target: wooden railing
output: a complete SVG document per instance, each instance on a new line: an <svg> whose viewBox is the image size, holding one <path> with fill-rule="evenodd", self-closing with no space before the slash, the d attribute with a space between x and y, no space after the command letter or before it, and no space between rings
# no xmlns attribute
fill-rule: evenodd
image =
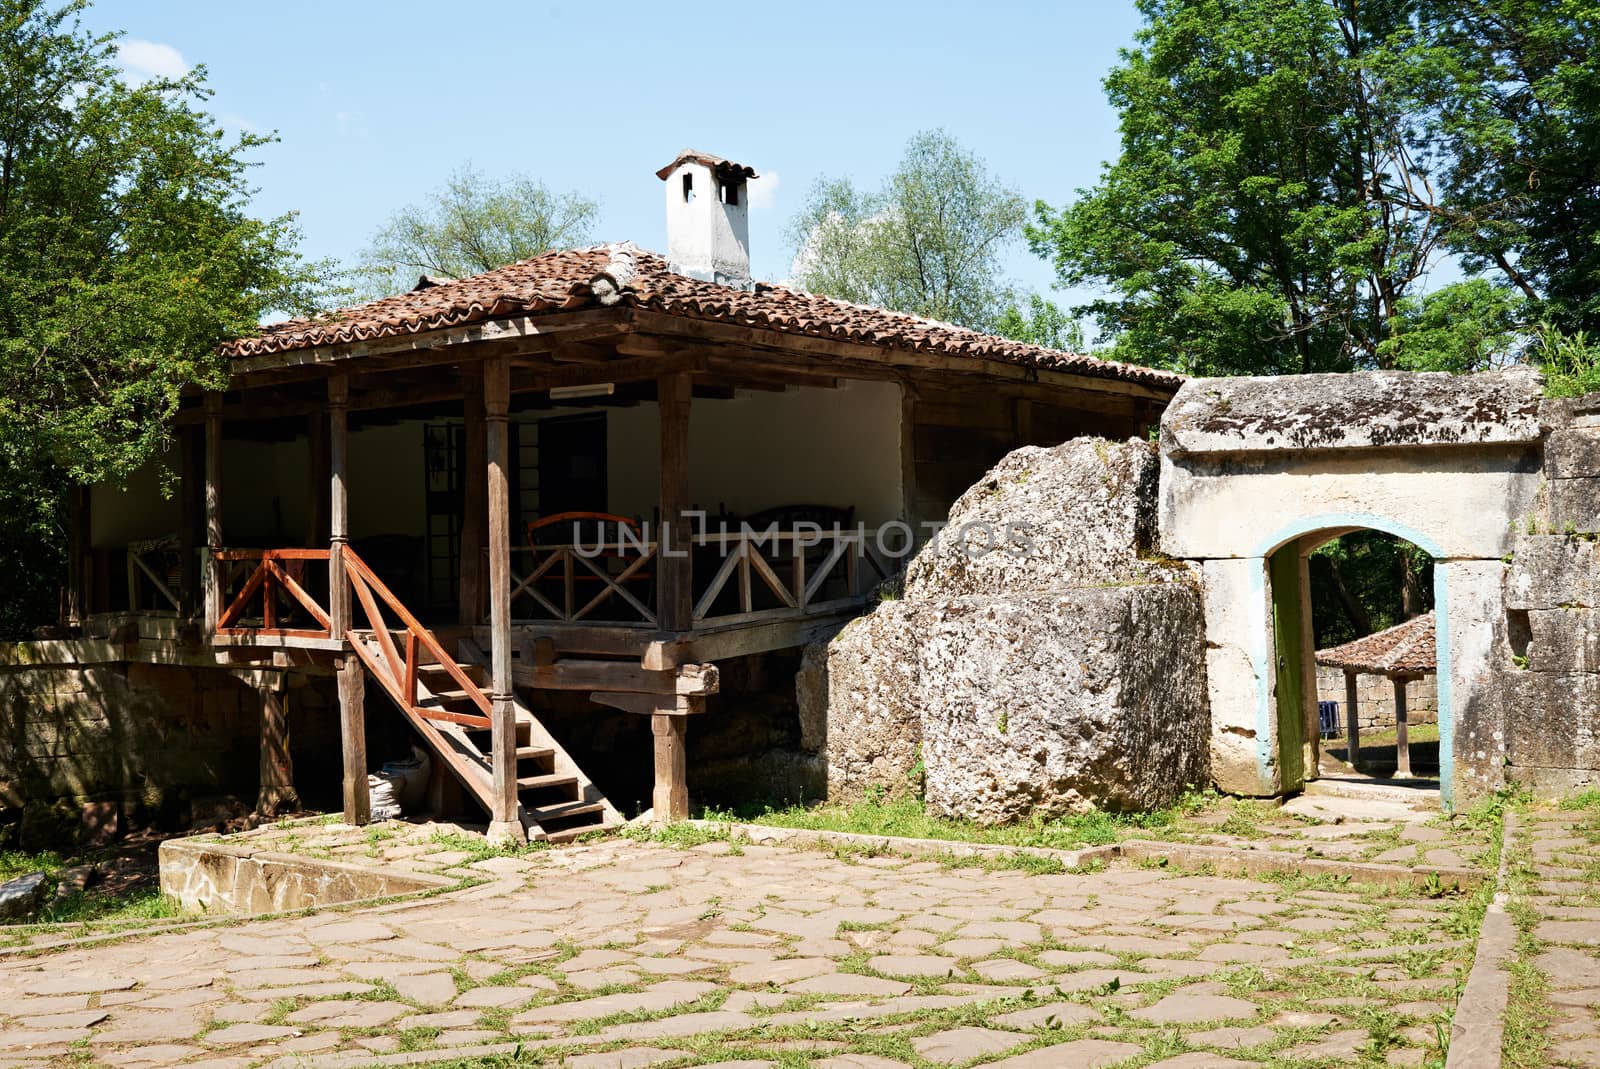
<svg viewBox="0 0 1600 1069"><path fill-rule="evenodd" d="M128 593L129 609L136 612L145 609L182 611L181 598L172 587L181 585L182 560L177 539L173 537L132 543L127 548ZM149 605L145 604L144 592L148 590L159 596L159 600L152 598Z"/></svg>
<svg viewBox="0 0 1600 1069"><path fill-rule="evenodd" d="M515 566L511 572L513 615L519 602L528 609L540 610L537 618L571 623L582 622L656 625L657 617L650 604L649 567L657 555L657 544L628 542L622 549L597 556L574 545L513 547L512 558L527 558L526 576L518 575ZM632 583L644 597L629 589ZM617 615L602 615L607 610Z"/></svg>
<svg viewBox="0 0 1600 1069"><path fill-rule="evenodd" d="M712 532L695 537L696 545L716 549L722 557L720 566L695 600L692 623L722 625L810 614L821 614L856 605L873 582L888 578L891 572L864 529L832 529L796 531Z"/></svg>
<svg viewBox="0 0 1600 1069"><path fill-rule="evenodd" d="M694 535L690 547L694 597L691 626L717 626L831 612L857 605L872 585L892 573L873 544L873 533L854 528L709 532ZM522 620L656 627L654 573L661 564L657 542L625 542L596 555L594 546L552 545L513 548L513 559L528 559L526 567L511 569L513 617Z"/></svg>
<svg viewBox="0 0 1600 1069"><path fill-rule="evenodd" d="M331 638L331 623L328 613L302 585L306 562L326 562L330 554L328 549L291 548L287 549L225 549L216 551L215 556L224 569L223 590L231 589L243 572L247 572L242 585L218 615L217 633L223 635L251 635L294 638ZM318 626L312 628L280 626L294 620L297 609ZM254 606L259 608L258 614L249 612Z"/></svg>
<svg viewBox="0 0 1600 1069"><path fill-rule="evenodd" d="M359 557L346 547L343 556L347 579L378 646L380 655L374 656L359 634L348 634L353 649L370 672L398 704L425 719L446 721L476 728L490 728L491 703L480 687L443 648L431 631L425 628ZM418 676L423 665L438 666L483 715L475 716L421 703ZM398 622L403 642L404 654L384 613L385 608Z"/></svg>

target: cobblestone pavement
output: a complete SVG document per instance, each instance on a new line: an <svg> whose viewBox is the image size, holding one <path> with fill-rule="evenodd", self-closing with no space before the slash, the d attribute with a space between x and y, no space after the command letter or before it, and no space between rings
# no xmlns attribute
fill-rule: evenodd
<svg viewBox="0 0 1600 1069"><path fill-rule="evenodd" d="M1099 871L1064 872L1020 858L1007 867L953 867L933 860L761 847L715 840L690 846L616 840L519 855L481 857L450 843L315 828L275 832L302 836L302 847L392 865L471 873L485 882L445 894L356 909L162 932L98 946L57 949L0 964L0 1065L379 1065L408 1051L490 1054L520 1042L527 1062L576 1068L816 1066L819 1069L929 1069L983 1063L1005 1069L1158 1065L1161 1069L1236 1069L1239 1066L1420 1065L1439 1062L1437 1045L1470 962L1471 899L1415 895L1300 878L1271 883L1117 864ZM308 846L319 835L342 846Z"/></svg>
<svg viewBox="0 0 1600 1069"><path fill-rule="evenodd" d="M1530 984L1537 993L1534 1012L1541 1018L1528 1021L1538 1036L1547 1043L1548 1065L1567 1067L1600 1067L1600 806L1586 810L1546 810L1527 813L1519 838L1530 844L1526 853L1519 851L1511 882L1517 893L1513 899L1513 915L1522 933L1519 955L1524 967L1520 982Z"/></svg>

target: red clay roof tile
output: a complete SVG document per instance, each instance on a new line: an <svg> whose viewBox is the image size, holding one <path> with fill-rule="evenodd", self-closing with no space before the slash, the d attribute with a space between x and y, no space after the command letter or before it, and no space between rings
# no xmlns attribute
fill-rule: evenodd
<svg viewBox="0 0 1600 1069"><path fill-rule="evenodd" d="M894 349L971 358L1137 383L1175 391L1184 379L1175 373L1035 346L944 323L759 282L749 292L673 273L660 255L626 244L550 252L469 278L438 282L428 287L315 317L294 319L263 327L258 334L224 344L222 352L229 357L247 357L428 331L512 316L531 316L598 306L601 302L647 309L685 318L714 321ZM613 260L631 260L633 271L616 293L593 284L603 276L616 277Z"/></svg>

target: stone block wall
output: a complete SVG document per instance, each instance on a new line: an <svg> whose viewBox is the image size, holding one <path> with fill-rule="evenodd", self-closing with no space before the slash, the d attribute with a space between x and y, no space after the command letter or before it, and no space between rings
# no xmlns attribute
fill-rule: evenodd
<svg viewBox="0 0 1600 1069"><path fill-rule="evenodd" d="M1358 721L1361 732L1388 730L1395 726L1394 689L1392 681L1382 675L1362 674L1357 676ZM1437 723L1437 678L1430 674L1423 678L1410 681L1406 686L1408 724ZM1318 700L1338 702L1340 734L1344 731L1347 698L1345 674L1342 669L1319 665L1316 680Z"/></svg>
<svg viewBox="0 0 1600 1069"><path fill-rule="evenodd" d="M1500 699L1497 745L1486 747L1490 759L1502 763L1504 781L1529 788L1540 797L1554 797L1600 784L1600 394L1547 402L1541 414L1548 431L1545 448L1545 484L1541 509L1520 525L1505 583L1503 629L1507 660L1498 666Z"/></svg>
<svg viewBox="0 0 1600 1069"><path fill-rule="evenodd" d="M12 663L0 665L0 841L36 848L110 836L140 826L183 827L208 815L203 803L210 797L231 795L253 805L258 784L260 696L256 689L225 669L120 661L50 664L17 648L42 644L17 644L10 649ZM339 749L337 702L329 682L298 678L287 694L293 753L315 770L321 754L331 753L336 767Z"/></svg>

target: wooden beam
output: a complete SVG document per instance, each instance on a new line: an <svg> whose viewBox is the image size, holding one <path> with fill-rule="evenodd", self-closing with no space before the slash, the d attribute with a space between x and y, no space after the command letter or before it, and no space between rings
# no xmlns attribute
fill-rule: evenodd
<svg viewBox="0 0 1600 1069"><path fill-rule="evenodd" d="M661 711L652 715L652 730L654 741L654 761L653 818L656 825L686 820L689 814L686 775L686 737L687 717Z"/></svg>
<svg viewBox="0 0 1600 1069"><path fill-rule="evenodd" d="M488 836L495 841L526 842L526 833L521 820L516 769L517 742L512 668L510 578L509 426L510 368L505 358L497 358L483 363L483 381L489 561L491 673L491 822Z"/></svg>
<svg viewBox="0 0 1600 1069"><path fill-rule="evenodd" d="M1346 699L1347 764L1353 769L1359 770L1360 761L1359 740L1358 677L1356 671L1345 669Z"/></svg>
<svg viewBox="0 0 1600 1069"><path fill-rule="evenodd" d="M804 617L708 632L695 632L681 639L652 640L644 649L640 664L647 670L666 671L685 664L711 662L759 653L802 647L821 638L830 637L864 610L853 609L842 613Z"/></svg>
<svg viewBox="0 0 1600 1069"><path fill-rule="evenodd" d="M327 485L329 534L329 601L330 637L342 643L352 625L351 592L346 576L345 556L349 539L348 494L348 409L349 385L347 375L331 376L327 383L326 419L328 424L329 481Z"/></svg>
<svg viewBox="0 0 1600 1069"><path fill-rule="evenodd" d="M651 671L634 662L581 659L562 659L547 665L517 665L512 672L516 686L550 690L618 692L664 695L700 696L717 693L720 685L720 672L714 664L684 664L665 671Z"/></svg>
<svg viewBox="0 0 1600 1069"><path fill-rule="evenodd" d="M261 702L259 780L256 813L265 817L275 817L284 811L298 809L300 802L294 783L285 695L280 681L257 687Z"/></svg>
<svg viewBox="0 0 1600 1069"><path fill-rule="evenodd" d="M211 393L206 396L205 439L205 481L204 498L207 557L203 583L204 613L204 631L208 636L214 633L221 610L223 580L222 563L214 556L223 546L222 493L222 436L221 393Z"/></svg>
<svg viewBox="0 0 1600 1069"><path fill-rule="evenodd" d="M672 632L688 630L692 623L692 529L686 513L689 507L689 425L692 382L690 374L683 370L661 375L658 380L657 391L660 414L660 550L657 557L658 606L657 623L662 630Z"/></svg>
<svg viewBox="0 0 1600 1069"><path fill-rule="evenodd" d="M305 545L318 546L329 543L331 536L330 514L332 469L329 448L330 423L328 417L325 393L322 402L306 415L306 424L310 480L310 502Z"/></svg>
<svg viewBox="0 0 1600 1069"><path fill-rule="evenodd" d="M588 697L592 702L625 712L641 715L654 715L665 712L677 715L694 715L705 712L705 698L698 696L681 696L667 697L659 695L619 692L591 692Z"/></svg>
<svg viewBox="0 0 1600 1069"><path fill-rule="evenodd" d="M364 714L365 681L363 668L358 656L346 656L338 670L343 770L343 819L347 825L360 826L370 822L370 797L368 788Z"/></svg>
<svg viewBox="0 0 1600 1069"><path fill-rule="evenodd" d="M200 549L205 539L203 503L204 442L199 428L178 428L176 432L179 442L180 464L179 501L179 597L182 615L192 619L200 613L203 582Z"/></svg>
<svg viewBox="0 0 1600 1069"><path fill-rule="evenodd" d="M692 373L705 369L705 359L697 354L664 358L646 357L613 360L605 363L558 367L545 363L521 363L531 372L526 381L526 387L536 390L652 380L674 372Z"/></svg>

